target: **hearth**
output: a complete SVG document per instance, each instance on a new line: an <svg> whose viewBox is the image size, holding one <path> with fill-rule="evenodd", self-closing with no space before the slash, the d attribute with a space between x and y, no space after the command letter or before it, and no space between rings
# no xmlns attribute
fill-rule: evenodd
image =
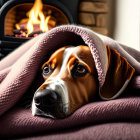
<svg viewBox="0 0 140 140"><path fill-rule="evenodd" d="M31 17L33 13L33 7L35 8L35 5L34 0L2 0L0 4L1 5L0 12L0 60L10 52L17 48L20 45L26 41L34 37L43 32L45 32L51 29L56 26L63 24L73 23L77 23L78 22L77 17L77 12L79 0L42 0L42 5L40 5L40 9L35 9L34 10L34 18L37 17L36 19L30 19L30 15ZM40 0L35 0L38 1L37 6L38 7ZM40 10L39 14L37 11Z"/></svg>

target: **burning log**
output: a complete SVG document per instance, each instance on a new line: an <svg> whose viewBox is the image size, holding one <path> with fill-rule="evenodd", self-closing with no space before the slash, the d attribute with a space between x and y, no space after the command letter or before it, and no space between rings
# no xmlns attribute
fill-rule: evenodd
<svg viewBox="0 0 140 140"><path fill-rule="evenodd" d="M26 37L27 31L27 29L22 26L18 29L15 29L13 32L15 37L21 37L19 38L23 37Z"/></svg>
<svg viewBox="0 0 140 140"><path fill-rule="evenodd" d="M33 37L37 36L42 33L44 32L41 31L35 31L31 33L27 36L29 37Z"/></svg>
<svg viewBox="0 0 140 140"><path fill-rule="evenodd" d="M27 28L24 27L28 26L26 24L28 23L24 23L24 24L19 25L18 29L16 29L13 31L14 35L14 37L17 37L22 38L20 37L27 38L32 38L40 34L41 33L42 33L44 32L40 30L39 25L40 24L35 24L33 25L34 29L34 31L28 35ZM53 27L49 25L48 26L48 30L52 29ZM52 22L50 22L50 24L55 24Z"/></svg>
<svg viewBox="0 0 140 140"><path fill-rule="evenodd" d="M23 27L19 28L21 29L16 29L13 31L14 35L14 37L17 37L22 38L20 37L27 38L32 38L39 35L39 34L44 33L42 31L38 30L39 31L34 31L27 36L26 37L27 33L27 29L26 29Z"/></svg>
<svg viewBox="0 0 140 140"><path fill-rule="evenodd" d="M12 32L15 34L22 34L24 31L27 35L27 29L26 29L23 27L19 28L21 29L16 29Z"/></svg>
<svg viewBox="0 0 140 140"><path fill-rule="evenodd" d="M43 5L41 1L42 0L36 0L33 6L29 12L28 10L27 14L26 12L27 18L24 18L20 20L18 24L15 24L16 28L13 32L15 37L34 38L32 37L34 37L41 33L45 32L51 29L56 26L56 20L52 15L51 17L52 11L48 10L47 13L47 15L44 15L43 10L42 12L43 6Z"/></svg>

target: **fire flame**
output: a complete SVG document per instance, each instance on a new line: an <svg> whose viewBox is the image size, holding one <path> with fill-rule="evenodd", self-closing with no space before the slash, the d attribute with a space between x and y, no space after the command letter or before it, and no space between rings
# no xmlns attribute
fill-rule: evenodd
<svg viewBox="0 0 140 140"><path fill-rule="evenodd" d="M42 0L35 0L35 2L31 10L27 13L27 17L29 17L29 20L27 24L27 31L28 31L27 33L29 34L33 32L34 30L34 26L32 25L37 24L41 25L40 26L41 31L44 32L49 30L47 24L48 26L48 22L50 18L50 16L47 16L45 20L45 17L42 11L43 7L43 5L41 1Z"/></svg>
<svg viewBox="0 0 140 140"><path fill-rule="evenodd" d="M50 22L52 26L53 24L53 28L55 26L56 22L52 20L51 19L51 15L49 15L45 17L45 14L44 16L42 9L43 11L43 4L41 0L35 0L35 2L33 6L30 11L28 11L26 15L29 18L27 19L22 19L20 22L21 24L26 22L27 24L26 23L27 32L25 36L28 37L28 35L34 31L36 30L34 29L36 25L38 25L40 29L39 30L43 32L45 32L49 30L49 22ZM20 27L20 24L16 24L15 26L17 30L18 29L19 31ZM51 13L51 11L47 12L50 13Z"/></svg>

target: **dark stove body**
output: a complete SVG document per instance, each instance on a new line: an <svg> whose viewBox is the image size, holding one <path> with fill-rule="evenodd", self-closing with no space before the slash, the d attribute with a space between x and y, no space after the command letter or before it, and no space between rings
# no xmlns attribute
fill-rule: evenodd
<svg viewBox="0 0 140 140"><path fill-rule="evenodd" d="M28 39L12 37L8 36L5 36L4 31L5 26L4 25L5 21L5 17L8 11L14 6L19 5L17 4L30 3L34 3L34 0L0 0L0 60L23 43L27 41ZM51 5L54 6L62 11L67 17L69 21L69 23L77 23L77 12L79 1L80 0L42 0L43 4Z"/></svg>

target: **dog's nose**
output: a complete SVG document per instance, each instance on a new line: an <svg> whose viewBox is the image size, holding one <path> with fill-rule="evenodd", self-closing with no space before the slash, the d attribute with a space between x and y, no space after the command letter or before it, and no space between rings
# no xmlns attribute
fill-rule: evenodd
<svg viewBox="0 0 140 140"><path fill-rule="evenodd" d="M35 93L34 97L34 101L37 108L41 109L43 111L47 111L45 110L53 107L51 106L55 106L59 101L60 103L60 98L58 94L54 91L49 89L42 89L44 90L39 90Z"/></svg>

